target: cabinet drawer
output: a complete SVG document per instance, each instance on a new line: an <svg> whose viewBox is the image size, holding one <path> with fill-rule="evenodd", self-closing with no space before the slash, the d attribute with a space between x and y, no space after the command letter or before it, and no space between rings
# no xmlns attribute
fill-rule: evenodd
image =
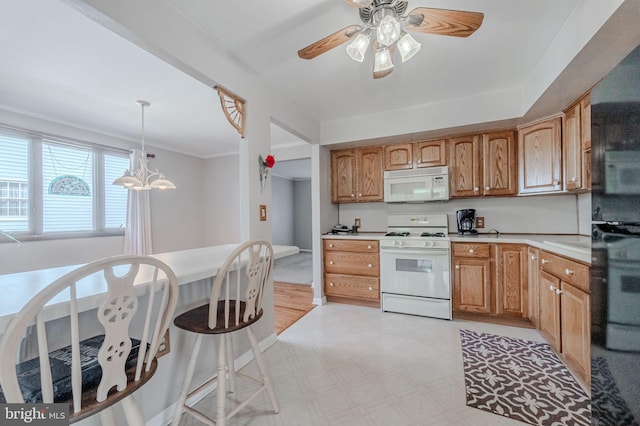
<svg viewBox="0 0 640 426"><path fill-rule="evenodd" d="M373 277L379 277L379 254L344 252L326 252L324 259L324 264L325 272L330 273L334 273L350 275L357 275Z"/></svg>
<svg viewBox="0 0 640 426"><path fill-rule="evenodd" d="M575 286L584 291L589 292L589 267L566 258L543 251L540 257L540 268L559 278L563 281L567 282Z"/></svg>
<svg viewBox="0 0 640 426"><path fill-rule="evenodd" d="M370 277L359 277L346 275L326 273L325 276L325 292L327 296L334 296L349 297L373 300L379 300L380 296L379 285L379 279Z"/></svg>
<svg viewBox="0 0 640 426"><path fill-rule="evenodd" d="M490 247L488 243L453 243L452 246L452 255L455 257L484 258L489 258L490 254Z"/></svg>
<svg viewBox="0 0 640 426"><path fill-rule="evenodd" d="M378 241L372 240L360 240L338 239L324 239L324 251L342 251L364 253L378 253Z"/></svg>

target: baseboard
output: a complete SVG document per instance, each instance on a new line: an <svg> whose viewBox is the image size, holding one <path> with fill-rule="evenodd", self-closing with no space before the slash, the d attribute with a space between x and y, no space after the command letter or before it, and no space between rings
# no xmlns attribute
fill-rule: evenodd
<svg viewBox="0 0 640 426"><path fill-rule="evenodd" d="M172 422L175 411L175 403L174 403L152 418L145 422L146 426L164 426L168 425ZM234 363L236 369L239 370L253 360L253 355L251 349L250 349L238 357L237 357ZM194 395L186 401L189 405L193 405L200 401L208 395L215 389L215 385L210 388L204 390ZM259 342L260 350L263 352L277 342L277 334L275 333L268 336L263 340Z"/></svg>
<svg viewBox="0 0 640 426"><path fill-rule="evenodd" d="M312 250L310 249L299 249L299 252L312 252Z"/></svg>
<svg viewBox="0 0 640 426"><path fill-rule="evenodd" d="M320 298L314 298L312 302L315 305L323 305L327 303L327 301L326 296L324 296Z"/></svg>

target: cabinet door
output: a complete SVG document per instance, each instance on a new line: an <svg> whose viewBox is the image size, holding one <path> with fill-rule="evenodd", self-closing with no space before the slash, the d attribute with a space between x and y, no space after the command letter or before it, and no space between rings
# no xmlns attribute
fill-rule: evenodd
<svg viewBox="0 0 640 426"><path fill-rule="evenodd" d="M489 259L459 258L454 258L453 295L453 309L459 311L482 313L492 313L491 296L491 273L490 275L491 262Z"/></svg>
<svg viewBox="0 0 640 426"><path fill-rule="evenodd" d="M560 280L556 277L542 270L539 276L539 330L552 348L559 352L561 351L560 311L560 298L556 291L560 286Z"/></svg>
<svg viewBox="0 0 640 426"><path fill-rule="evenodd" d="M443 166L447 165L446 154L446 140L442 139L441 140L425 141L415 143L415 149L416 167L418 168L439 166Z"/></svg>
<svg viewBox="0 0 640 426"><path fill-rule="evenodd" d="M480 174L481 167L480 140L478 135L473 135L457 138L449 139L450 159L450 197L469 197L482 195L481 189Z"/></svg>
<svg viewBox="0 0 640 426"><path fill-rule="evenodd" d="M518 148L519 166L518 174L519 178L519 193L553 192L562 190L561 173L561 118L554 118L519 129L519 144Z"/></svg>
<svg viewBox="0 0 640 426"><path fill-rule="evenodd" d="M563 116L562 138L563 146L564 180L566 190L573 190L582 189L582 140L581 117L581 106L578 102L565 112Z"/></svg>
<svg viewBox="0 0 640 426"><path fill-rule="evenodd" d="M582 149L587 149L591 148L591 112L590 93L588 93L580 100L581 118L581 133Z"/></svg>
<svg viewBox="0 0 640 426"><path fill-rule="evenodd" d="M357 173L356 184L357 192L356 197L357 201L383 201L384 197L383 172L383 147L372 147L370 148L364 148L356 150L356 167Z"/></svg>
<svg viewBox="0 0 640 426"><path fill-rule="evenodd" d="M516 194L517 190L516 169L517 171L516 142L514 132L509 131L483 134L483 173L484 195L509 195Z"/></svg>
<svg viewBox="0 0 640 426"><path fill-rule="evenodd" d="M356 182L355 178L356 166L356 159L355 150L340 150L331 152L331 168L332 190L332 202L336 203L343 202L351 202L356 201Z"/></svg>
<svg viewBox="0 0 640 426"><path fill-rule="evenodd" d="M538 305L539 291L539 275L540 271L539 266L539 250L534 247L528 247L528 269L529 305L528 314L529 318L536 328L537 330L539 327L539 309Z"/></svg>
<svg viewBox="0 0 640 426"><path fill-rule="evenodd" d="M527 259L527 246L518 244L496 244L496 314L504 316L515 317L526 317L528 310Z"/></svg>
<svg viewBox="0 0 640 426"><path fill-rule="evenodd" d="M397 144L385 146L384 150L385 170L396 170L413 169L413 143L407 143L405 144Z"/></svg>
<svg viewBox="0 0 640 426"><path fill-rule="evenodd" d="M564 358L575 371L587 384L590 383L590 300L589 294L578 289L567 283L561 282L561 312L562 324L561 328L562 344L562 350Z"/></svg>
<svg viewBox="0 0 640 426"><path fill-rule="evenodd" d="M328 296L333 296L373 300L380 300L379 278L371 277L367 277L326 273L325 276L325 294Z"/></svg>

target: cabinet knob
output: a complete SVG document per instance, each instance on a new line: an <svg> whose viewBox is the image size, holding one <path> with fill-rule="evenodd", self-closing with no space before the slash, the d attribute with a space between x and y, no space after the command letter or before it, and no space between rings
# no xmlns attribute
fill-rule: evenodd
<svg viewBox="0 0 640 426"><path fill-rule="evenodd" d="M373 248L371 247L373 246L369 245L366 247L370 250Z"/></svg>
<svg viewBox="0 0 640 426"><path fill-rule="evenodd" d="M571 180L571 182L576 182L577 180L576 176L575 178L574 176Z"/></svg>
<svg viewBox="0 0 640 426"><path fill-rule="evenodd" d="M372 287L368 287L368 290L371 291L374 289Z"/></svg>
<svg viewBox="0 0 640 426"><path fill-rule="evenodd" d="M546 259L542 258L544 259L541 259L541 263L543 264L547 264L551 262L550 261Z"/></svg>
<svg viewBox="0 0 640 426"><path fill-rule="evenodd" d="M565 274L570 276L574 274L574 271L568 268L566 269L565 270Z"/></svg>
<svg viewBox="0 0 640 426"><path fill-rule="evenodd" d="M460 268L460 266L459 265L455 265L455 269L459 270Z"/></svg>
<svg viewBox="0 0 640 426"><path fill-rule="evenodd" d="M552 285L551 286L550 284L549 289L552 291L556 290L556 287Z"/></svg>
<svg viewBox="0 0 640 426"><path fill-rule="evenodd" d="M333 243L330 243L329 246L331 248L335 247L334 246Z"/></svg>
<svg viewBox="0 0 640 426"><path fill-rule="evenodd" d="M474 187L474 192L479 192L479 187Z"/></svg>
<svg viewBox="0 0 640 426"><path fill-rule="evenodd" d="M368 268L372 268L372 264L368 264Z"/></svg>
<svg viewBox="0 0 640 426"><path fill-rule="evenodd" d="M362 193L358 193L358 197L362 197Z"/></svg>
<svg viewBox="0 0 640 426"><path fill-rule="evenodd" d="M565 292L559 289L557 289L555 290L556 294L562 294Z"/></svg>
<svg viewBox="0 0 640 426"><path fill-rule="evenodd" d="M488 187L487 185L485 188L485 191L489 191L490 189L489 185Z"/></svg>
<svg viewBox="0 0 640 426"><path fill-rule="evenodd" d="M531 255L531 260L537 260L537 256L533 255Z"/></svg>
<svg viewBox="0 0 640 426"><path fill-rule="evenodd" d="M355 198L355 193L352 193L351 196L351 198Z"/></svg>
<svg viewBox="0 0 640 426"><path fill-rule="evenodd" d="M334 286L334 283L332 282L329 283L330 286Z"/></svg>
<svg viewBox="0 0 640 426"><path fill-rule="evenodd" d="M469 249L469 253L474 253L475 252L474 249Z"/></svg>
<svg viewBox="0 0 640 426"><path fill-rule="evenodd" d="M329 261L329 264L332 265L335 263L333 261Z"/></svg>
<svg viewBox="0 0 640 426"><path fill-rule="evenodd" d="M419 159L418 158L417 163L421 164L419 163L422 163L422 161L423 160Z"/></svg>

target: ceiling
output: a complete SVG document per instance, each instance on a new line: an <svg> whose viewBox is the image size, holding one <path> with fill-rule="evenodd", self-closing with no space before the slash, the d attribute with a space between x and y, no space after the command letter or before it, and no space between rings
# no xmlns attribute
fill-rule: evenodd
<svg viewBox="0 0 640 426"><path fill-rule="evenodd" d="M370 54L361 65L351 60L340 46L312 60L303 60L296 57L299 49L348 25L360 23L358 10L342 0L282 0L270 2L259 0L230 1L192 0L163 0L199 28L210 44L227 53L254 75L286 94L320 122L359 116L522 86L580 0L411 0L407 8L424 7L466 10L485 13L484 22L477 32L467 38L417 34L413 36L423 45L421 51L409 62L397 65L393 73L386 78L373 80ZM227 122L222 113L216 91L86 17L63 1L43 0L0 1L0 108L136 141L140 134L140 108L135 102L139 98L151 101L151 106L145 113L145 140L150 144L206 158L236 152L239 135ZM272 124L272 146L303 141Z"/></svg>

